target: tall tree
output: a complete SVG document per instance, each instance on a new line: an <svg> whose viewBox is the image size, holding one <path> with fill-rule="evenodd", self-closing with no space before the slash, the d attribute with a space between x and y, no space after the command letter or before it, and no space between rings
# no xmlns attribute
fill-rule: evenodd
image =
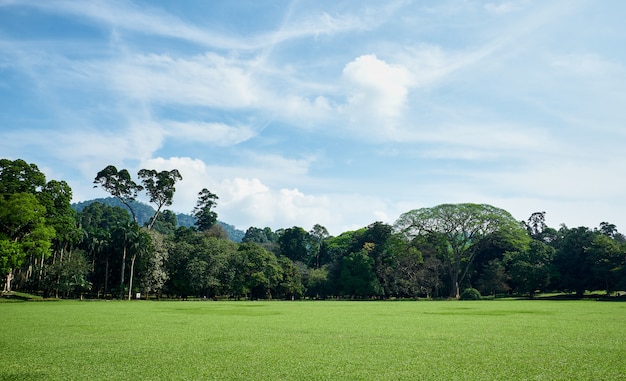
<svg viewBox="0 0 626 381"><path fill-rule="evenodd" d="M196 217L196 225L200 231L204 231L209 230L217 221L217 213L212 210L217 204L216 201L219 197L205 188L198 194L198 199L196 207L192 211L193 216Z"/></svg>
<svg viewBox="0 0 626 381"><path fill-rule="evenodd" d="M312 245L311 250L312 263L310 264L315 268L320 268L321 264L321 249L323 241L330 236L328 230L323 226L319 224L315 224L309 232L309 237L310 235Z"/></svg>
<svg viewBox="0 0 626 381"><path fill-rule="evenodd" d="M124 169L118 171L116 167L112 165L109 165L97 174L94 180L94 187L101 186L102 188L113 196L117 198L130 210L134 222L137 223L137 217L135 211L130 202L135 200L138 194L143 188L142 186L133 181L128 170Z"/></svg>
<svg viewBox="0 0 626 381"><path fill-rule="evenodd" d="M4 288L5 292L10 292L13 275L13 270L22 264L27 255L48 257L50 253L51 241L55 235L55 229L45 224L46 209L40 204L35 195L27 193L14 193L5 198L0 196L0 271L6 280Z"/></svg>
<svg viewBox="0 0 626 381"><path fill-rule="evenodd" d="M174 169L170 171L163 170L165 171L158 172L154 170L143 169L138 172L138 175L142 182L144 188L147 192L150 198L150 202L154 203L157 207L156 212L148 224L148 229L151 229L157 219L162 208L172 205L173 198L175 191L175 184L178 181L183 179L178 170Z"/></svg>
<svg viewBox="0 0 626 381"><path fill-rule="evenodd" d="M409 240L419 236L432 235L441 237L447 244L441 255L449 276L450 282L451 297L460 298L459 285L465 278L475 256L475 251L470 248L484 237L495 232L499 232L521 238L527 236L520 224L507 211L485 204L444 204L429 208L413 210L403 214L395 223L395 229L405 235Z"/></svg>

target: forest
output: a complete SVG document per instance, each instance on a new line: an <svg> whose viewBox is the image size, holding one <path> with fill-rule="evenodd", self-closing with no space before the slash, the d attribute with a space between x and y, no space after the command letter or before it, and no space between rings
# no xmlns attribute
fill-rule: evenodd
<svg viewBox="0 0 626 381"><path fill-rule="evenodd" d="M232 239L217 219L216 208L219 198L207 189L200 190L193 213L194 226L180 225L177 214L167 208L172 205L176 182L183 178L178 171L140 170L134 178L127 170L108 166L94 176L94 184L119 200L122 206L113 206L98 202L87 203L78 211L72 208L72 190L64 180L48 180L37 166L22 160L0 159L0 274L3 280L3 297L22 292L49 298L133 299L188 298L213 299L364 299L473 298L510 295L533 297L538 293L555 292L575 298L593 292L608 297L619 297L626 288L626 238L610 222L603 222L597 227L547 227L544 212L534 212L527 220L519 221L506 211L487 204L447 204L407 211L392 225L377 221L359 229L331 236L325 227L316 224L309 230L295 226L274 231L268 227L249 227L239 242ZM154 208L153 215L138 220L136 198L144 191Z"/></svg>

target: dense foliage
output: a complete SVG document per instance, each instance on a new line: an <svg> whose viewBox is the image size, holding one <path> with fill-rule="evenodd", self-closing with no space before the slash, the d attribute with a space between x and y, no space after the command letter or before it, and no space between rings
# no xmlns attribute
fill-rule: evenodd
<svg viewBox="0 0 626 381"><path fill-rule="evenodd" d="M63 181L47 181L35 164L4 159L0 161L0 275L4 276L4 291L18 290L49 297L133 298L144 297L267 299L330 298L366 299L462 297L460 290L472 289L471 295L523 294L533 297L537 292L558 291L580 296L591 290L602 290L608 295L626 288L626 240L613 224L604 222L596 229L561 226L558 230L545 226L545 212L534 213L526 222L516 221L507 211L483 204L447 204L406 212L393 226L378 221L357 230L331 237L323 226L317 224L309 231L297 226L274 231L268 227L250 227L240 240L232 240L217 219L215 208L218 196L203 188L194 212L196 226L181 226L175 213L161 207L170 206L176 180L182 178L177 171L140 170L143 186L134 181L128 171L109 166L97 174L95 183L111 193L124 207L97 202L71 207L71 188ZM135 198L144 188L158 209L144 212Z"/></svg>

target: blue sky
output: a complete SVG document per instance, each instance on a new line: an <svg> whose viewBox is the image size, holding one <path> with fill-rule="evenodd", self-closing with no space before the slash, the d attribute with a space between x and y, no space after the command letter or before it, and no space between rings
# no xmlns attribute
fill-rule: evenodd
<svg viewBox="0 0 626 381"><path fill-rule="evenodd" d="M189 213L195 204L197 192L206 187L219 196L218 218L244 230L251 226L277 228L323 224L334 235L379 221L391 223L410 209L460 202L487 203L507 210L521 221L537 211L546 211L549 226L596 226L604 220L626 230L626 106L626 50L625 1L584 1L272 1L56 1L0 0L0 156L36 163L50 179L67 180L77 201L107 196L91 185L96 173L110 164L136 172L141 168L178 169L184 178L178 185L172 210Z"/></svg>

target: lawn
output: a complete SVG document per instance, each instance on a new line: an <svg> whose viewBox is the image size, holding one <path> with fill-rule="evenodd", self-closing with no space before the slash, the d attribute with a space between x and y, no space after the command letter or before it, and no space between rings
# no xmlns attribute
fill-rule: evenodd
<svg viewBox="0 0 626 381"><path fill-rule="evenodd" d="M589 301L547 301L498 300L492 301L347 302L343 301L289 302L255 302L97 301L21 302L0 304L0 380L212 380L502 380L613 380L626 378L626 303Z"/></svg>

